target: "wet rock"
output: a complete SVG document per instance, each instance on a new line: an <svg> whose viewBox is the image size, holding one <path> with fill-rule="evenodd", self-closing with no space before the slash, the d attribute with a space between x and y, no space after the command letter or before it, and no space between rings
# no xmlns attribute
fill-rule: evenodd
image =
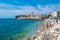
<svg viewBox="0 0 60 40"><path fill-rule="evenodd" d="M25 40L30 40L30 38L26 38Z"/></svg>

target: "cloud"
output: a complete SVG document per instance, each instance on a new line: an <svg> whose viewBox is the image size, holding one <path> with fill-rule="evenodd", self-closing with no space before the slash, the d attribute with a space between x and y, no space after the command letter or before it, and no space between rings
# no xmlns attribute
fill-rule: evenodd
<svg viewBox="0 0 60 40"><path fill-rule="evenodd" d="M52 4L51 5L47 5L43 7L41 5L37 5L37 7L40 11L41 9L41 13L49 13L55 11L53 10L58 10L56 11L60 10L60 4L54 4L56 5Z"/></svg>
<svg viewBox="0 0 60 40"><path fill-rule="evenodd" d="M2 3L0 3L0 9L1 9L5 10L3 9L8 10L20 9L19 7L8 4Z"/></svg>
<svg viewBox="0 0 60 40"><path fill-rule="evenodd" d="M12 2L19 3L21 3L19 1L15 1L15 0Z"/></svg>
<svg viewBox="0 0 60 40"><path fill-rule="evenodd" d="M30 5L26 6L16 6L8 4L2 3L0 3L0 18L3 17L10 18L11 17L15 17L16 15L25 14L32 14L30 13L34 12L34 14L43 14L53 12L55 10L60 10L60 4L52 5L54 4L48 5L43 6L38 4L37 3L37 7L33 6L28 6Z"/></svg>

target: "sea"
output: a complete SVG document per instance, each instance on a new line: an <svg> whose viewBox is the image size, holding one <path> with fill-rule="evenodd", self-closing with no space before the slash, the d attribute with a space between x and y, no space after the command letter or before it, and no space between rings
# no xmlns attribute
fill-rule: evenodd
<svg viewBox="0 0 60 40"><path fill-rule="evenodd" d="M8 18L1 18L0 21L0 40L25 40L27 38L32 37L30 36L36 32L36 30L37 30L41 28L41 23L43 23L39 20L24 20L20 19L22 20L18 19Z"/></svg>

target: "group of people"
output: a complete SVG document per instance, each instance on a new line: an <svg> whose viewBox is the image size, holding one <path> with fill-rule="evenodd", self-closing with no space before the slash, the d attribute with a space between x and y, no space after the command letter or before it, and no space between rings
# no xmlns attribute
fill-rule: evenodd
<svg viewBox="0 0 60 40"><path fill-rule="evenodd" d="M42 29L44 30L50 28L52 28L53 27L55 23L54 20L46 20L43 22Z"/></svg>

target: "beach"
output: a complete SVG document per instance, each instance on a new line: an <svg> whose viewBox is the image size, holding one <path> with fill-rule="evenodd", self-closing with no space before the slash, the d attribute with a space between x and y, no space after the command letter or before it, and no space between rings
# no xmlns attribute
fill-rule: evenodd
<svg viewBox="0 0 60 40"><path fill-rule="evenodd" d="M41 32L41 30L40 30L35 31L37 32L33 38L33 39L30 40L60 40L60 20L58 20L58 25L56 22L55 25L51 28L47 29Z"/></svg>

